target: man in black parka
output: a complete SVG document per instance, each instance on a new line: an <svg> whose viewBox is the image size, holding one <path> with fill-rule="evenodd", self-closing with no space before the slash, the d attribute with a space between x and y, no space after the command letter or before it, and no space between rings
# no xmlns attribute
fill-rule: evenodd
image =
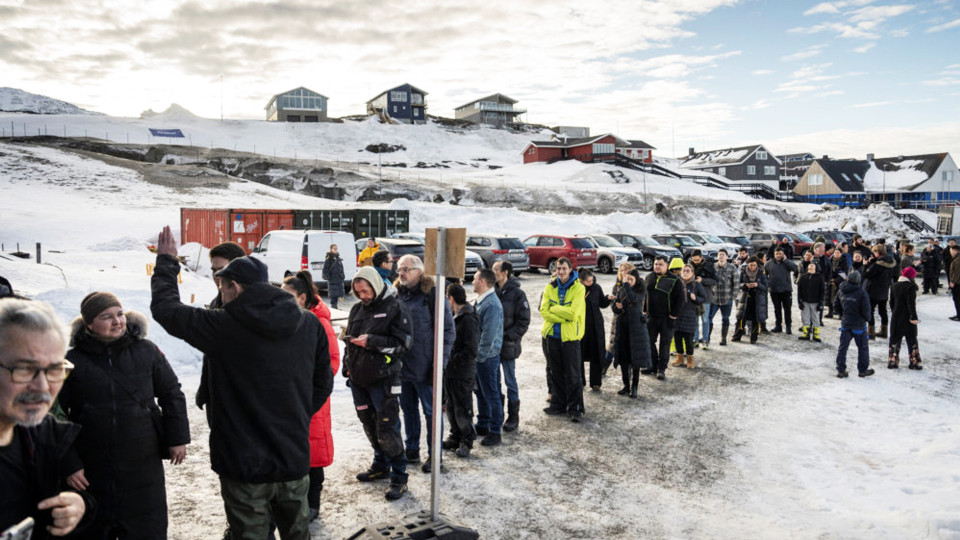
<svg viewBox="0 0 960 540"><path fill-rule="evenodd" d="M290 294L268 284L266 267L260 261L246 257L237 258L217 274L224 308L209 310L181 304L177 278L180 269L175 242L168 226L159 236L156 267L152 280L152 315L172 335L185 340L206 355L209 371L209 409L211 466L220 475L222 496L232 537L259 540L267 537L271 513L283 538L309 539L307 495L310 469L309 430L310 417L325 403L333 389L327 335L316 317L300 308Z"/></svg>
<svg viewBox="0 0 960 540"><path fill-rule="evenodd" d="M497 261L492 266L496 281L495 291L502 304L504 326L502 344L500 352L500 365L507 396L507 414L503 426L503 431L514 431L518 428L520 403L519 388L516 377L516 359L520 356L522 339L528 330L531 319L529 303L525 294L521 288L519 279L513 276L513 267L509 261Z"/></svg>

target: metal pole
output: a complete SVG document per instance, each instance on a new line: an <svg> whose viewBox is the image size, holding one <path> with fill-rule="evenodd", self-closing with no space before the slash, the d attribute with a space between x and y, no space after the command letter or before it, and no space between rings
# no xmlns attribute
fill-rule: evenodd
<svg viewBox="0 0 960 540"><path fill-rule="evenodd" d="M442 461L441 450L443 412L442 407L443 344L445 309L446 296L444 271L445 265L445 228L437 227L436 254L436 297L434 329L433 410L433 426L432 430L433 440L429 442L431 449L431 515L434 522L439 521L439 494L440 466Z"/></svg>
<svg viewBox="0 0 960 540"><path fill-rule="evenodd" d="M381 157L381 153L378 152L378 163L379 185L379 194L378 196L380 201L382 201L382 172Z"/></svg>
<svg viewBox="0 0 960 540"><path fill-rule="evenodd" d="M37 264L41 264L41 243L37 241L36 246L36 262Z"/></svg>

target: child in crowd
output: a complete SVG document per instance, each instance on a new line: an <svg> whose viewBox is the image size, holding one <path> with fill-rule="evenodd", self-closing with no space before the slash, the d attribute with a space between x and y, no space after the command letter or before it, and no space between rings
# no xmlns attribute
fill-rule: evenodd
<svg viewBox="0 0 960 540"><path fill-rule="evenodd" d="M817 264L811 261L807 263L804 273L800 276L797 285L797 297L802 320L801 335L797 338L801 340L812 340L819 343L820 339L819 313L824 300L826 285L823 276L818 270Z"/></svg>

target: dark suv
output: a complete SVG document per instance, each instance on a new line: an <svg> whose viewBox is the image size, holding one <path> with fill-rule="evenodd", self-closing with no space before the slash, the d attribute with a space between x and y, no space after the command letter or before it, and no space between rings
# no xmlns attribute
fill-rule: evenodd
<svg viewBox="0 0 960 540"><path fill-rule="evenodd" d="M553 273L557 259L564 257L569 259L573 268L596 268L598 257L597 250L589 239L555 235L533 235L523 241L529 255L530 268L543 268Z"/></svg>
<svg viewBox="0 0 960 540"><path fill-rule="evenodd" d="M652 237L633 233L607 233L607 235L612 237L625 246L637 248L643 253L643 257L640 267L644 271L652 271L654 259L658 256L663 256L670 260L675 257L681 257L681 252L674 247L662 244Z"/></svg>

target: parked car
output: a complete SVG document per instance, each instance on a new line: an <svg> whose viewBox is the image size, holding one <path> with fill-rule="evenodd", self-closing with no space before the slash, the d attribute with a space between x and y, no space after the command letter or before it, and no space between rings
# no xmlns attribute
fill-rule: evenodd
<svg viewBox="0 0 960 540"><path fill-rule="evenodd" d="M756 252L761 250L768 251L773 244L779 242L783 237L783 233L771 232L752 232L747 235L755 253Z"/></svg>
<svg viewBox="0 0 960 540"><path fill-rule="evenodd" d="M798 258L802 257L803 252L813 247L814 241L811 237L803 233L783 232L785 233L781 233L781 239L784 235L788 237L788 239L792 240L794 252L794 256Z"/></svg>
<svg viewBox="0 0 960 540"><path fill-rule="evenodd" d="M804 231L804 235L814 240L819 236L823 236L827 241L832 242L835 246L843 242L847 242L852 244L852 233L846 231L834 230L813 230L809 231Z"/></svg>
<svg viewBox="0 0 960 540"><path fill-rule="evenodd" d="M249 257L258 258L267 266L269 282L280 285L288 272L295 273L301 270L310 270L317 287L326 288L327 284L321 277L326 255L332 243L337 245L343 262L345 285L348 289L357 270L356 263L355 239L351 233L335 231L297 230L277 230L266 233Z"/></svg>
<svg viewBox="0 0 960 540"><path fill-rule="evenodd" d="M653 238L664 244L673 246L679 250L682 254L683 259L687 259L694 250L700 250L702 255L711 260L716 260L717 254L719 247L709 247L702 245L687 235L674 233L665 233L663 234L654 234Z"/></svg>
<svg viewBox="0 0 960 540"><path fill-rule="evenodd" d="M607 233L607 235L613 238L625 246L632 247L641 251L643 255L641 263L639 266L642 270L649 271L653 270L653 265L654 259L658 256L663 256L670 260L675 257L682 257L681 252L674 247L662 244L657 240L652 237L638 234L628 233Z"/></svg>
<svg viewBox="0 0 960 540"><path fill-rule="evenodd" d="M484 268L484 263L479 254L466 248L465 253L465 280L472 280L476 272L480 269ZM394 233L390 238L406 239L416 241L424 245L426 242L425 234L421 233L406 232L404 233Z"/></svg>
<svg viewBox="0 0 960 540"><path fill-rule="evenodd" d="M748 253L752 255L754 253L754 249L749 240L746 236L724 235L718 235L719 238L725 242L733 244L736 244L741 247L747 247ZM729 253L727 254L733 256L733 253ZM736 249L739 251L740 247Z"/></svg>
<svg viewBox="0 0 960 540"><path fill-rule="evenodd" d="M708 251L713 252L711 258L715 260L717 252L721 249L725 249L729 252L736 252L740 247L739 243L725 242L715 235L704 231L675 231L671 234L678 234L688 236L701 245L701 252Z"/></svg>
<svg viewBox="0 0 960 540"><path fill-rule="evenodd" d="M494 262L501 260L509 261L513 267L514 275L519 276L521 272L528 270L530 266L529 256L523 243L518 238L506 235L468 233L466 241L467 249L477 253L481 258L485 268L491 268Z"/></svg>
<svg viewBox="0 0 960 540"><path fill-rule="evenodd" d="M597 268L599 272L607 274L614 273L621 263L626 262L639 266L643 259L643 253L638 249L631 247L626 247L621 243L609 236L602 234L593 234L589 235L578 235L578 237L588 238L593 242L598 254L597 261Z"/></svg>
<svg viewBox="0 0 960 540"><path fill-rule="evenodd" d="M597 250L591 240L577 237L553 235L535 235L529 237L524 241L529 257L530 268L543 268L553 273L557 259L564 257L570 259L573 269L584 268L595 269L597 264Z"/></svg>
<svg viewBox="0 0 960 540"><path fill-rule="evenodd" d="M380 237L376 239L380 251L389 251L393 264L393 268L395 268L397 260L404 255L409 254L415 255L423 259L425 255L425 247L421 242L409 239L387 238ZM356 240L356 246L360 249L366 246L367 239Z"/></svg>

